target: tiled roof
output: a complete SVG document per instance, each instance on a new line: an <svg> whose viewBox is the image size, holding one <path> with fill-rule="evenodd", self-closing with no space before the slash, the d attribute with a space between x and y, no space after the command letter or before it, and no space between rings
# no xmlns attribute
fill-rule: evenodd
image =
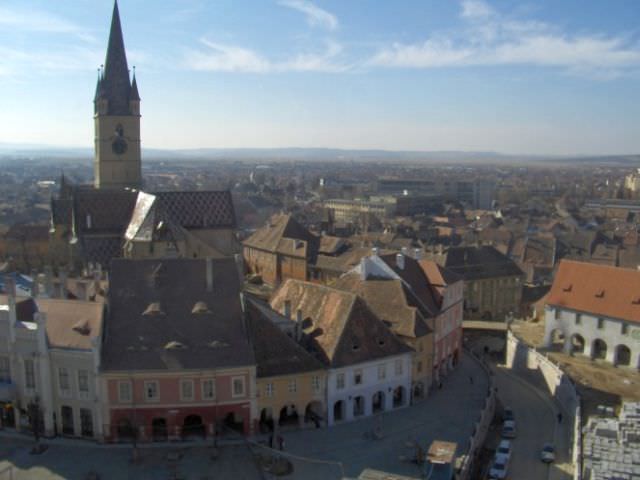
<svg viewBox="0 0 640 480"><path fill-rule="evenodd" d="M84 261L99 264L104 267L108 268L112 259L122 257L122 251L123 239L118 235L111 235L109 236L85 236L81 237L82 257Z"/></svg>
<svg viewBox="0 0 640 480"><path fill-rule="evenodd" d="M582 312L636 322L640 322L640 272L636 270L566 260L562 260L559 266L547 299L549 305L570 309Z"/></svg>
<svg viewBox="0 0 640 480"><path fill-rule="evenodd" d="M254 365L254 356L243 328L239 278L236 263L231 259L212 259L212 290L207 289L207 261L203 259L119 260L112 262L109 291L110 310L106 323L102 355L102 364L105 371L204 369ZM197 302L205 302L209 310L203 313L192 313ZM165 348L173 342L181 344L185 348Z"/></svg>
<svg viewBox="0 0 640 480"><path fill-rule="evenodd" d="M176 191L174 192L161 192L153 193L157 198L159 208L170 220L187 229L234 228L236 224L232 198L230 191Z"/></svg>
<svg viewBox="0 0 640 480"><path fill-rule="evenodd" d="M307 249L307 253L311 254L317 251L319 242L318 238L313 235L289 214L277 214L272 216L266 225L255 232L242 243L246 246L271 252L275 252L285 248L281 253L295 252L290 245L292 240L296 240L308 243ZM286 238L288 241L283 242Z"/></svg>
<svg viewBox="0 0 640 480"><path fill-rule="evenodd" d="M360 363L404 353L410 351L366 305L364 301L354 294L320 285L289 279L278 289L272 298L270 304L276 311L283 311L285 302L290 302L292 312L300 311L303 319L309 319L311 326L307 329L313 347L321 356L326 364L332 368Z"/></svg>
<svg viewBox="0 0 640 480"><path fill-rule="evenodd" d="M73 208L75 215L75 225L77 233L113 233L122 234L130 220L136 201L137 192L125 189L89 189L81 188L74 191L73 198Z"/></svg>
<svg viewBox="0 0 640 480"><path fill-rule="evenodd" d="M323 364L281 330L268 318L263 314L261 309L254 304L254 300L245 300L245 307L248 335L255 354L257 377L261 378L282 375L287 375L324 369Z"/></svg>
<svg viewBox="0 0 640 480"><path fill-rule="evenodd" d="M491 246L482 246L480 247L451 247L442 255L437 255L433 256L434 260L449 270L461 276L467 281L480 279L497 278L507 276L519 276L524 274L512 259L507 257Z"/></svg>
<svg viewBox="0 0 640 480"><path fill-rule="evenodd" d="M46 328L48 340L51 347L59 348L91 350L91 340L99 336L102 330L104 304L100 302L91 302L87 301L38 298L36 302L39 310L47 314Z"/></svg>

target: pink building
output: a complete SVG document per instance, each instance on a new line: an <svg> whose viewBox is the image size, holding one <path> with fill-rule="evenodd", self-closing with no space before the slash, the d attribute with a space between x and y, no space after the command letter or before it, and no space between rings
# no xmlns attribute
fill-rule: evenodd
<svg viewBox="0 0 640 480"><path fill-rule="evenodd" d="M105 437L112 442L136 438L141 441L175 440L187 437L220 435L234 431L249 433L255 414L255 359L243 327L245 317L240 304L238 270L233 259L164 259L160 260L116 260L112 261L108 308L100 366L101 380L108 395L102 399Z"/></svg>

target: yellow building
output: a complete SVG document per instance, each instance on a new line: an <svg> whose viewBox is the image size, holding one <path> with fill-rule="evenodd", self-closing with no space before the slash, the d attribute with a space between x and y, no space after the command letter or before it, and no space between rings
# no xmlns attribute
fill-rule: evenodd
<svg viewBox="0 0 640 480"><path fill-rule="evenodd" d="M301 333L297 322L291 321L277 314L266 305L253 300L246 300L245 305L247 324L247 329L256 359L256 387L258 416L255 420L254 431L266 433L286 427L319 427L326 424L326 376L323 364L300 345L296 340Z"/></svg>

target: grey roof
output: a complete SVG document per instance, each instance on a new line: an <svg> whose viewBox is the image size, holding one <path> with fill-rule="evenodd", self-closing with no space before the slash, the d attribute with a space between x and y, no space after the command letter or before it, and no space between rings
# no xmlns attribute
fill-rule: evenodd
<svg viewBox="0 0 640 480"><path fill-rule="evenodd" d="M112 20L103 76L101 83L101 87L104 95L108 101L108 115L130 115L130 110L129 103L131 87L124 43L117 1L115 1L113 11Z"/></svg>
<svg viewBox="0 0 640 480"><path fill-rule="evenodd" d="M240 301L240 284L236 265L233 259L212 259L212 290L207 290L207 259L125 260L119 259L112 262L109 295L109 308L102 351L102 367L105 371L205 369L254 365L255 361L243 326L243 314ZM205 308L203 313L192 313L197 302L204 302Z"/></svg>
<svg viewBox="0 0 640 480"><path fill-rule="evenodd" d="M482 246L480 247L451 247L442 255L435 255L434 260L454 273L462 276L465 281L492 278L497 278L507 276L518 276L523 275L522 271L513 260L501 253L492 246Z"/></svg>
<svg viewBox="0 0 640 480"><path fill-rule="evenodd" d="M247 317L247 329L256 359L256 373L259 378L293 374L323 369L323 364L315 358L300 345L280 329L264 314L264 310L268 305L256 305L257 300L245 299L245 309Z"/></svg>

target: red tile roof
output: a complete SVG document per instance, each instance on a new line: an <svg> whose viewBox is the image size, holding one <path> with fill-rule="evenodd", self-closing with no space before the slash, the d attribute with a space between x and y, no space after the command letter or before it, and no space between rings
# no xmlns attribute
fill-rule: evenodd
<svg viewBox="0 0 640 480"><path fill-rule="evenodd" d="M621 319L640 323L640 271L573 261L563 260L560 264L547 300L547 304L587 313Z"/></svg>

